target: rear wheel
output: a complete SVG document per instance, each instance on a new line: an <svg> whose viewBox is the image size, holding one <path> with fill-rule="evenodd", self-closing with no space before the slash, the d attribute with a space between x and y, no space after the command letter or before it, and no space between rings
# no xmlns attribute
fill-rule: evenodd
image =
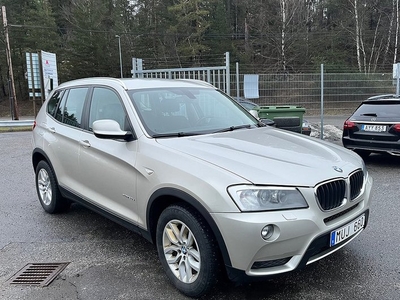
<svg viewBox="0 0 400 300"><path fill-rule="evenodd" d="M216 284L220 271L220 264L216 241L210 229L198 213L190 207L177 205L173 205L165 209L162 213L157 224L156 243L158 254L163 267L168 277L178 290L190 297L199 297L207 293Z"/></svg>
<svg viewBox="0 0 400 300"><path fill-rule="evenodd" d="M67 210L70 206L70 200L63 198L60 192L55 175L52 169L46 161L40 161L36 168L36 188L40 203L46 212L53 214L54 213L59 213Z"/></svg>

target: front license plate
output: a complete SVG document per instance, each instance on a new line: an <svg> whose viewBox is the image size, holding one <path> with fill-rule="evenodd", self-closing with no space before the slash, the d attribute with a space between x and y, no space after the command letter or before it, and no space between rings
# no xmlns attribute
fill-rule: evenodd
<svg viewBox="0 0 400 300"><path fill-rule="evenodd" d="M384 125L362 125L361 129L364 131L375 132L385 132L386 130L386 126Z"/></svg>
<svg viewBox="0 0 400 300"><path fill-rule="evenodd" d="M330 246L332 247L349 238L364 228L365 222L365 214L364 214L359 217L351 222L342 227L331 232L330 239Z"/></svg>

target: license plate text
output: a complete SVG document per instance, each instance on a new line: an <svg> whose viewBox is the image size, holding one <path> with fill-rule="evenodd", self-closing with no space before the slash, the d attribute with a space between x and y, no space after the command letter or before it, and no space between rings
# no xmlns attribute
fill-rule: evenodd
<svg viewBox="0 0 400 300"><path fill-rule="evenodd" d="M365 222L365 215L363 214L355 220L349 223L342 227L331 232L330 245L331 247L349 238L364 228Z"/></svg>

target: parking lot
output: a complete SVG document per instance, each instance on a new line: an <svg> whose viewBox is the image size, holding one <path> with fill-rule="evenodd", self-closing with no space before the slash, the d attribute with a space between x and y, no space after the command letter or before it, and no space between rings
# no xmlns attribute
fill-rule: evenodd
<svg viewBox="0 0 400 300"><path fill-rule="evenodd" d="M50 215L45 213L37 200L31 163L31 132L0 133L0 266L0 299L187 299L170 285L159 263L155 248L143 238L108 220L78 205L73 205L68 214ZM399 218L400 214L399 181L400 158L380 155L373 155L365 162L374 180L373 196L369 226L354 241L332 255L297 272L261 282L237 286L223 279L206 299L398 299L400 294ZM47 287L12 285L7 280L28 263L44 263L68 262L66 269Z"/></svg>

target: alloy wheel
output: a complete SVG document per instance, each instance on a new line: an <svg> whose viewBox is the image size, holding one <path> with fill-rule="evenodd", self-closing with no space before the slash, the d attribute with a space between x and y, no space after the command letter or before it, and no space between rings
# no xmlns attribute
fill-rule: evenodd
<svg viewBox="0 0 400 300"><path fill-rule="evenodd" d="M166 224L163 234L163 247L165 258L173 274L181 281L185 283L191 283L198 279L201 263L199 248L196 240L192 232L188 226L179 220L172 220Z"/></svg>
<svg viewBox="0 0 400 300"><path fill-rule="evenodd" d="M42 200L43 204L47 205L51 205L50 204L52 200L52 190L51 181L48 172L44 169L40 169L38 176L38 188L41 200Z"/></svg>

